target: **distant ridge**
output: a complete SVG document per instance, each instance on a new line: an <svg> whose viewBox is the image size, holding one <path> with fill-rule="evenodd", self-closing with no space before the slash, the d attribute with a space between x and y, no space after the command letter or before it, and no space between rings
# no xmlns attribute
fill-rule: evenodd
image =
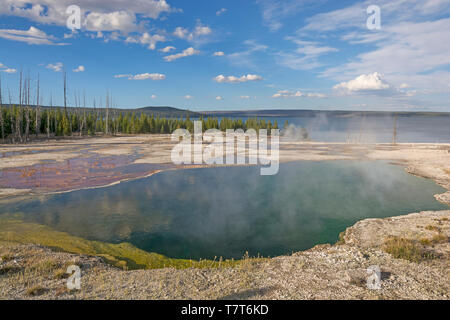
<svg viewBox="0 0 450 320"><path fill-rule="evenodd" d="M185 117L188 115L191 117L196 117L200 116L200 114L189 110L181 109L176 108L167 106L147 106L149 107L145 107L134 109L132 110L138 113L153 114L156 118L157 116L164 117Z"/></svg>
<svg viewBox="0 0 450 320"><path fill-rule="evenodd" d="M275 109L273 110L254 110L232 111L205 111L200 113L204 116L217 117L315 117L321 115L336 117L340 117L377 116L381 117L390 116L394 116L394 115L402 117L415 116L450 116L450 112L426 112L388 111L356 111L334 110L295 110Z"/></svg>
<svg viewBox="0 0 450 320"><path fill-rule="evenodd" d="M407 111L361 111L333 110L289 109L263 109L257 110L203 111L196 112L187 109L183 109L167 106L148 106L130 109L114 108L109 108L110 113L121 114L136 113L137 116L143 113L149 116L171 118L183 118L189 116L190 118L211 117L306 117L314 117L322 115L334 117L358 117L362 116L371 117L382 117L397 116L401 117L418 116L432 117L439 116L450 117L450 112ZM95 110L103 116L106 112L106 108L96 108ZM66 109L70 112L74 112L80 109L69 105ZM64 109L64 107L54 105L53 109ZM93 111L94 107L86 107L85 111ZM50 106L40 106L41 109L50 109ZM9 104L2 104L3 107L9 107ZM33 104L30 108L36 108Z"/></svg>
<svg viewBox="0 0 450 320"><path fill-rule="evenodd" d="M166 106L149 106L145 107L131 109L109 108L109 112L112 114L121 114L136 113L136 115L145 114L149 116L171 118L180 118L189 116L193 118L200 117L202 114L193 111ZM102 115L106 114L106 108L98 108L94 109L93 107L80 108L72 107L67 107L68 112L75 112L79 110L85 110L89 112L95 111ZM39 106L42 110L49 109L58 109L62 110L65 108L61 106ZM9 107L9 104L2 104L3 107ZM36 106L32 104L31 108L35 108Z"/></svg>

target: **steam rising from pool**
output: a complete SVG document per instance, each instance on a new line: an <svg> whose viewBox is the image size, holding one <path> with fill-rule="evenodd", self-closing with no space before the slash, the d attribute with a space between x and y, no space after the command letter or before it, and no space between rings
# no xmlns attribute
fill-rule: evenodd
<svg viewBox="0 0 450 320"><path fill-rule="evenodd" d="M335 242L340 232L360 219L392 216L427 210L439 210L448 208L434 200L433 195L445 191L431 181L409 175L400 167L381 162L334 161L330 162L301 162L282 164L278 176L260 176L258 167L237 167L181 170L160 173L152 177L129 182L106 188L79 191L36 199L9 205L0 205L0 213L22 212L26 221L48 225L55 229L88 239L110 242L129 242L142 249L176 258L241 258L247 250L250 255L276 256L310 248L317 244Z"/></svg>

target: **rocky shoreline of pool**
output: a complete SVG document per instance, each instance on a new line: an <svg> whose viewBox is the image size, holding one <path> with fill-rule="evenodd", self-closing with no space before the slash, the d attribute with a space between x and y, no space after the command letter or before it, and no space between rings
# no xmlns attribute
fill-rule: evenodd
<svg viewBox="0 0 450 320"><path fill-rule="evenodd" d="M423 212L391 218L362 220L346 230L336 245L319 245L309 250L269 259L260 260L248 258L233 267L216 268L160 269L125 271L107 264L102 257L73 254L55 251L49 248L33 244L21 244L4 241L0 242L0 299L449 299L448 271L450 266L450 210L432 212ZM81 267L81 289L69 291L66 286L67 280L66 269L70 264ZM367 286L368 268L376 266L380 271L380 289L374 289Z"/></svg>

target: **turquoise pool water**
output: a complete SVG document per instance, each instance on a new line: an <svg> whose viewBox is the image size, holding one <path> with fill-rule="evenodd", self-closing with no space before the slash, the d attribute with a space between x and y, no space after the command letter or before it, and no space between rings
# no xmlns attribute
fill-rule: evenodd
<svg viewBox="0 0 450 320"><path fill-rule="evenodd" d="M127 241L142 249L176 258L241 258L247 250L250 255L275 256L309 248L321 243L334 243L341 232L361 219L392 216L427 210L440 210L449 208L434 199L433 195L445 191L432 181L406 174L402 167L378 161L359 162L353 161L332 161L328 162L298 162L282 164L277 176L259 176L259 167L233 167L181 170L164 172L151 177L119 184L111 187L77 191L68 193L29 199L15 203L0 204L0 215L10 213L22 213L25 221L38 223L88 239L117 243Z"/></svg>

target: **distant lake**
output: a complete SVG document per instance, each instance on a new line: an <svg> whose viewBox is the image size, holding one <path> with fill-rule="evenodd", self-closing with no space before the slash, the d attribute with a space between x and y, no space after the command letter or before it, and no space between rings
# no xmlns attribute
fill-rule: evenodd
<svg viewBox="0 0 450 320"><path fill-rule="evenodd" d="M247 250L250 255L276 256L310 248L320 243L334 243L341 232L361 219L401 215L424 210L441 210L449 208L436 201L432 195L446 191L431 181L407 174L402 167L379 161L358 162L354 161L335 161L331 162L299 162L282 164L278 176L259 176L259 167L238 167L194 169L163 172L151 177L119 184L111 187L79 191L30 199L14 203L0 204L0 215L7 213L22 213L25 221L47 225L57 230L88 239L115 243L128 242L142 249L175 258L241 258Z"/></svg>
<svg viewBox="0 0 450 320"><path fill-rule="evenodd" d="M302 127L307 129L311 139L323 142L342 142L389 143L393 142L393 136L395 117L393 113L367 114L359 112L312 112L295 110L291 111L285 111L257 112L230 112L229 114L219 113L213 116L245 119L258 117L260 119L269 120L273 122L277 120L279 127L282 128L286 120L291 124ZM435 114L419 113L403 113L397 116L397 142L404 143L450 143L450 113Z"/></svg>

